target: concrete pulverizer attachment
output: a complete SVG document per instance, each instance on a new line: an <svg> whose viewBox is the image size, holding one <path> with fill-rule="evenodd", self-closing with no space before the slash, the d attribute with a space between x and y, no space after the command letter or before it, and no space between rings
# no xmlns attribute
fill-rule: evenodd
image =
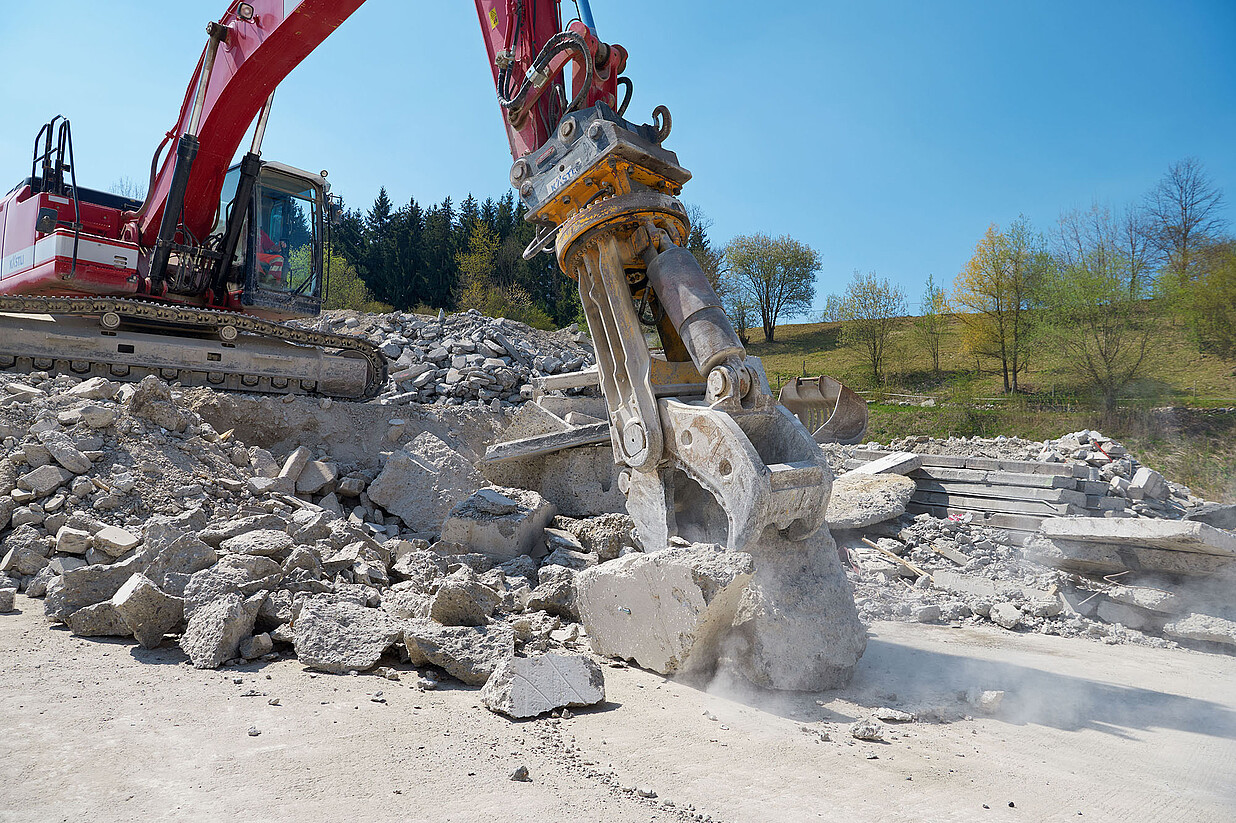
<svg viewBox="0 0 1236 823"><path fill-rule="evenodd" d="M775 402L758 359L748 357L705 273L685 246L690 228L685 208L676 196L690 175L660 143L665 134L652 126L634 126L601 104L570 115L537 157L552 158L544 173L532 173L528 159L517 161L522 196L533 220L552 228L558 259L564 271L578 281L581 301L594 343L616 461L626 466L619 484L646 545L664 547L670 537L720 544L734 550L750 550L770 528L792 541L807 538L822 527L832 478L817 445L798 420ZM663 351L653 354L644 335L655 330Z"/></svg>

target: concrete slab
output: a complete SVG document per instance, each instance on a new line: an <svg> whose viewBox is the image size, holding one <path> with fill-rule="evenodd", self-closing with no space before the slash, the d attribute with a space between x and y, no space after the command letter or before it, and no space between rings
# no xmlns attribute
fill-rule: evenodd
<svg viewBox="0 0 1236 823"><path fill-rule="evenodd" d="M851 473L872 475L881 474L887 474L908 475L922 465L918 455L907 452L895 452L865 463L853 469Z"/></svg>
<svg viewBox="0 0 1236 823"><path fill-rule="evenodd" d="M1159 549L1169 551L1201 553L1236 559L1236 535L1196 521L1184 521L1137 519L1062 518L1044 521L1041 534L1050 539L1059 539L1078 542L1103 543Z"/></svg>

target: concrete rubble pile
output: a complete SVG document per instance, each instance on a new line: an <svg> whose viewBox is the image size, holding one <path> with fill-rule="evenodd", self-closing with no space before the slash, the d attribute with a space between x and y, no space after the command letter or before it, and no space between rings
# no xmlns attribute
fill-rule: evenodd
<svg viewBox="0 0 1236 823"><path fill-rule="evenodd" d="M578 372L595 362L586 337L576 325L559 332L540 331L513 320L488 318L473 309L456 314L433 317L408 313L361 315L354 312L327 312L312 325L319 330L364 337L379 348L389 361L389 381L377 400L383 404L443 403L453 405L476 402L497 406L523 403L532 398L531 378Z"/></svg>
<svg viewBox="0 0 1236 823"><path fill-rule="evenodd" d="M381 661L421 670L411 681L429 687L446 675L479 687L501 666L504 674L485 699L498 711L516 718L604 700L604 687L573 604L576 571L632 549L629 518L611 517L592 521L558 517L538 494L515 489L474 489L485 482L449 445L427 433L410 438L409 464L392 471L418 471L441 514L432 536L452 521L452 495L462 500L453 519L478 519L465 535L472 545L395 537L353 511L344 517L340 501L357 502L384 472L351 472L301 446L279 460L263 448L246 446L231 432L220 434L186 405L183 395L152 377L137 385L34 374L0 381L0 434L4 435L0 480L0 610L41 608L48 620L84 637L127 637L149 649L176 643L198 669L295 655L308 667L334 673L373 670ZM548 669L526 667L551 651L556 656ZM557 691L540 688L551 675L558 678ZM388 492L397 497L402 488L388 475ZM561 705L546 705L545 693L562 697ZM390 531L410 536L403 523Z"/></svg>
<svg viewBox="0 0 1236 823"><path fill-rule="evenodd" d="M1119 444L1087 430L1042 444L1006 438L983 440L910 438L882 447L825 447L839 472L828 517L850 570L860 614L866 619L915 620L928 623L989 622L1007 629L1157 645L1187 644L1213 650L1236 651L1236 603L1230 595L1236 575L1236 506L1209 503L1141 464ZM859 493L876 478L888 478L886 490L898 488L902 496L881 503ZM1058 512L1026 511L1030 506L1058 506ZM845 508L848 495L851 509L866 516L858 522Z"/></svg>

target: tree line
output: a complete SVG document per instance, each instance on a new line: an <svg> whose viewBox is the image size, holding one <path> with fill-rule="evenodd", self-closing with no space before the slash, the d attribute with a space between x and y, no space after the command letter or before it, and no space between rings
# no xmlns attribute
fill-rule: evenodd
<svg viewBox="0 0 1236 823"><path fill-rule="evenodd" d="M500 198L480 201L470 194L456 206L450 196L435 205L423 206L413 198L397 208L383 186L369 210L345 210L340 224L332 228L329 247L329 284L326 307L400 311L475 308L545 328L565 326L579 317L577 288L559 270L552 256L539 255L525 261L523 249L534 239L535 228L524 220L525 209L510 190Z"/></svg>
<svg viewBox="0 0 1236 823"><path fill-rule="evenodd" d="M1038 231L1024 215L1005 227L990 225L948 292L929 277L912 329L916 341L928 354L939 377L941 341L959 325L962 351L973 360L975 372L988 368L1001 374L1005 393L1017 393L1033 358L1041 357L1100 398L1105 411L1112 412L1123 389L1147 374L1157 336L1167 322L1185 323L1199 350L1236 358L1236 242L1223 215L1224 196L1195 158L1173 164L1156 186L1142 198L1117 210L1096 204L1087 209L1065 211L1049 231ZM861 353L871 378L878 384L886 380L890 335L907 312L905 290L874 274L857 272L844 292L830 297L823 320L841 322L843 342Z"/></svg>
<svg viewBox="0 0 1236 823"><path fill-rule="evenodd" d="M552 255L540 254L526 261L522 253L535 236L535 227L523 220L526 210L510 190L500 198L479 201L471 194L455 207L450 197L425 208L413 199L397 208L383 187L368 211L346 210L340 224L333 228L327 256L329 274L326 307L372 311L475 308L490 316L505 316L547 329L583 319L576 285L560 271ZM821 257L813 248L788 236L773 237L761 233L737 236L718 249L709 235L713 223L697 206L689 206L690 231L687 245L709 278L744 342L749 328L761 328L765 340L772 341L779 322L805 313L811 305Z"/></svg>

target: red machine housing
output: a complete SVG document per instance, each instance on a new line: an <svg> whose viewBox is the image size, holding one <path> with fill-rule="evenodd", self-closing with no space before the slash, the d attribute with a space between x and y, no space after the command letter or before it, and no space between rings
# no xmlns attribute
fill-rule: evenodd
<svg viewBox="0 0 1236 823"><path fill-rule="evenodd" d="M175 145L189 136L200 143L188 177L173 238L182 249L202 244L217 225L223 181L249 128L281 81L365 1L361 0L304 0L285 13L285 0L233 0L212 31L221 37L207 78L207 46L184 96L177 123L156 152L156 163L165 146L171 146L153 174L144 204L71 185L48 192L36 164L31 176L0 201L0 295L164 295L164 290L151 288L146 275L164 214L174 197ZM582 94L586 106L602 102L616 109L618 76L626 66L626 50L603 42L580 20L562 30L560 0L475 0L496 84L505 64L511 82L522 84L532 68L535 78L517 111L503 110L513 157L522 157L550 139L567 103ZM242 304L237 293L213 295L204 287L199 294L171 293L159 298L179 303L262 313ZM558 52L545 47L556 37L571 42ZM565 68L572 64L571 98L566 97ZM586 44L593 66L586 66L578 44Z"/></svg>

